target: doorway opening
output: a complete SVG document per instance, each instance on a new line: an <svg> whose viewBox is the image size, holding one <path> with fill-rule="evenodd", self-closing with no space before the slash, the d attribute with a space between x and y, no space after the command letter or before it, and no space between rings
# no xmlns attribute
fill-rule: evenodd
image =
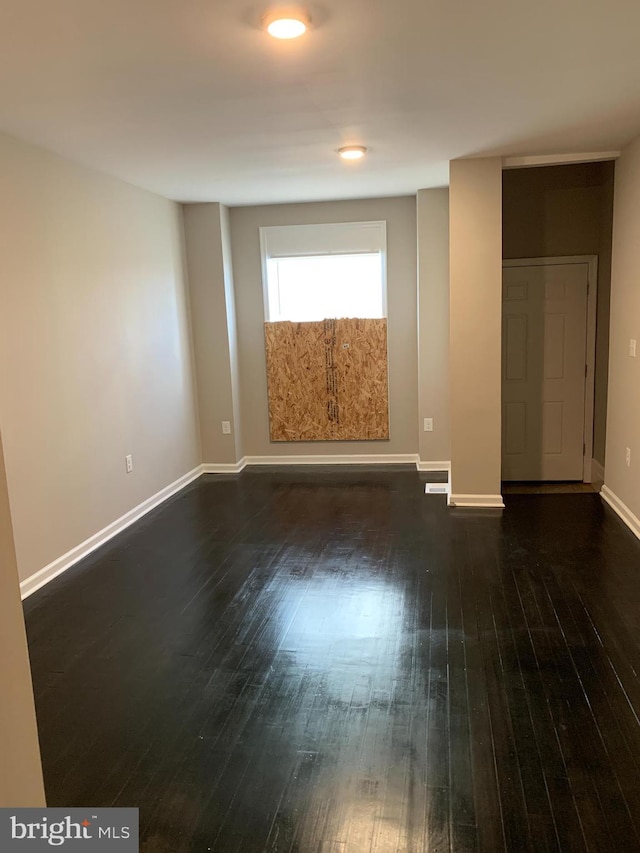
<svg viewBox="0 0 640 853"><path fill-rule="evenodd" d="M507 492L523 486L557 492L564 483L568 492L584 490L583 484L598 483L604 478L609 310L614 163L607 162L513 170L503 172L502 434L502 478Z"/></svg>

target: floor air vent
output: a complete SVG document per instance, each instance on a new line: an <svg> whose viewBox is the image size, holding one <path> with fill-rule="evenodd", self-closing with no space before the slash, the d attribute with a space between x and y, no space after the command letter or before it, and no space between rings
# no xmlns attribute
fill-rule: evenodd
<svg viewBox="0 0 640 853"><path fill-rule="evenodd" d="M448 483L425 483L425 494L442 494L447 495L449 490L449 486Z"/></svg>

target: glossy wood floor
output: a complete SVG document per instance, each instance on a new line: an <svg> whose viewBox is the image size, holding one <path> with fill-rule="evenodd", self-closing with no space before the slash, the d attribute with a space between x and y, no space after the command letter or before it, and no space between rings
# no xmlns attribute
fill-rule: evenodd
<svg viewBox="0 0 640 853"><path fill-rule="evenodd" d="M586 851L614 853L640 850L640 544L594 494L509 496L504 514L450 511L440 496L424 496L421 475L405 469L307 471L247 470L239 477L205 477L25 602L47 789L50 805L139 806L143 851L330 851L334 853L405 851Z"/></svg>

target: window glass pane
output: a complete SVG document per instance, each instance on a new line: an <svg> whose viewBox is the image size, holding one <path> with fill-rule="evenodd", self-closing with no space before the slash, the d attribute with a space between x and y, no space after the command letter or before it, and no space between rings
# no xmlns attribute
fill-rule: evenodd
<svg viewBox="0 0 640 853"><path fill-rule="evenodd" d="M270 259L267 264L270 319L300 322L344 317L379 318L384 316L382 269L381 253L350 255L329 255Z"/></svg>

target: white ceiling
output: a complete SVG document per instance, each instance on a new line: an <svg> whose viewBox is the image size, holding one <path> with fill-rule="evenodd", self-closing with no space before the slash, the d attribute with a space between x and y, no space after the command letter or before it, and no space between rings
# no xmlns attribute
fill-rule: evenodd
<svg viewBox="0 0 640 853"><path fill-rule="evenodd" d="M304 38L294 42L276 42L260 30L259 21L268 5L226 0L0 0L0 129L148 189L181 201L217 200L232 205L414 193L418 188L447 185L449 159L478 154L538 154L618 149L640 132L640 4L635 0L484 0L327 0L305 4L316 24ZM363 162L346 164L337 157L335 149L347 143L362 143L371 149Z"/></svg>

